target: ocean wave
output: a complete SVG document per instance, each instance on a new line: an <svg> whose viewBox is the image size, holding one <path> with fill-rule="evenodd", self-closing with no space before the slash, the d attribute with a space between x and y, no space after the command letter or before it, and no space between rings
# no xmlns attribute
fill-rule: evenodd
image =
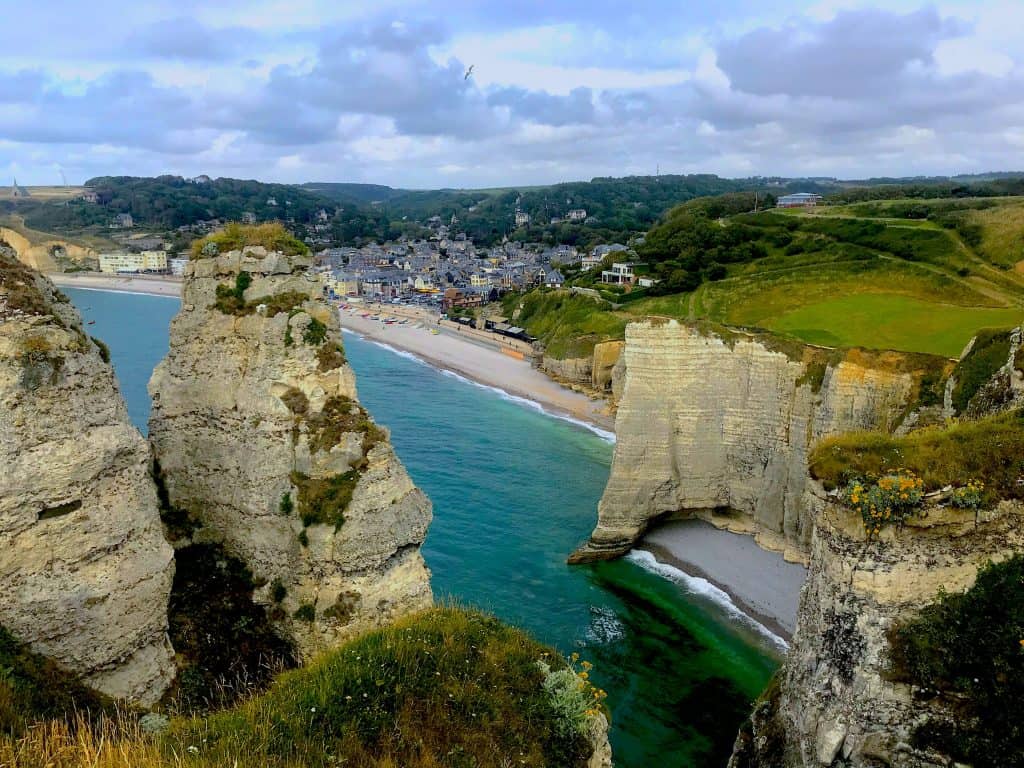
<svg viewBox="0 0 1024 768"><path fill-rule="evenodd" d="M175 299L174 300L181 301L181 297L177 295L136 290L109 288L105 288L77 285L65 283L62 284L54 283L59 288L64 289L121 294L140 295L150 297Z"/></svg>
<svg viewBox="0 0 1024 768"><path fill-rule="evenodd" d="M503 399L530 409L549 417L565 421L588 430L606 442L615 443L615 434L583 420L555 411L548 410L539 402L517 395L508 392L500 388L479 382L453 371L441 368L440 372L445 375L499 395Z"/></svg>
<svg viewBox="0 0 1024 768"><path fill-rule="evenodd" d="M436 366L424 359L413 353L393 347L387 344L367 337L351 329L342 327L343 333L349 333L401 357L412 360L438 371L442 374L479 388L490 391L503 399L534 410L548 417L558 419L586 429L608 443L615 444L615 434L583 420L564 414L546 409L542 404L533 400L510 393L500 388L482 383L450 370Z"/></svg>
<svg viewBox="0 0 1024 768"><path fill-rule="evenodd" d="M740 623L755 630L783 652L790 648L786 640L776 634L738 607L728 593L703 578L692 576L673 566L660 562L649 551L633 549L626 555L626 559L653 573L678 584L688 591L715 604Z"/></svg>
<svg viewBox="0 0 1024 768"><path fill-rule="evenodd" d="M589 644L608 645L624 638L626 633L625 628L612 609L604 607L592 606L590 610L592 619L586 633Z"/></svg>

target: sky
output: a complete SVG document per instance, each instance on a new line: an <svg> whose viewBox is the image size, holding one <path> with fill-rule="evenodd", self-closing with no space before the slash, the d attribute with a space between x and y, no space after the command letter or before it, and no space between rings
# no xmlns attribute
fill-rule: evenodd
<svg viewBox="0 0 1024 768"><path fill-rule="evenodd" d="M0 0L0 184L60 184L62 171L72 185L98 175L204 174L280 182L352 181L412 188L509 186L653 173L862 177L1024 170L1024 0L952 0L923 5L919 0L715 0L447 0L443 3L420 0L215 0Z"/></svg>

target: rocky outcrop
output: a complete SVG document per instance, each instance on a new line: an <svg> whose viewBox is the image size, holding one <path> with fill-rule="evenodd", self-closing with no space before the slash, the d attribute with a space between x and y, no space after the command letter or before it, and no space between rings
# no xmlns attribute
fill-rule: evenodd
<svg viewBox="0 0 1024 768"><path fill-rule="evenodd" d="M895 430L911 413L918 425L941 418L941 377L950 364L942 358L887 352L825 350L724 329L684 325L672 320L654 319L627 325L625 347L618 367L624 374L616 422L617 439L611 474L598 510L598 524L588 543L571 558L576 562L620 556L634 544L651 522L665 516L701 516L734 530L754 533L764 547L787 551L792 558L805 559L813 527L811 517L803 502L810 446L822 437L858 429Z"/></svg>
<svg viewBox="0 0 1024 768"><path fill-rule="evenodd" d="M589 356L575 358L557 358L546 355L541 357L539 367L546 374L555 380L598 396L607 397L614 406L621 393L620 381L624 371L621 361L625 341L613 341L598 342Z"/></svg>
<svg viewBox="0 0 1024 768"><path fill-rule="evenodd" d="M808 579L801 596L797 630L789 654L773 688L756 707L752 720L738 738L730 768L804 768L832 766L847 768L936 768L953 764L949 757L915 747L914 731L925 722L956 722L955 703L940 697L915 697L911 685L892 681L889 631L895 622L909 617L937 599L941 589L953 594L971 588L980 567L990 560L997 563L1024 548L1024 506L1006 501L992 511L981 513L977 525L973 511L932 507L910 518L902 529L889 528L869 542L859 515L828 501L815 483L809 505L817 507Z"/></svg>
<svg viewBox="0 0 1024 768"><path fill-rule="evenodd" d="M147 444L130 422L105 350L84 333L77 313L49 281L22 265L9 250L0 249L0 468L0 624L20 640L82 678L85 683L110 696L153 704L173 680L173 653L167 638L167 607L173 573L172 550L163 537Z"/></svg>
<svg viewBox="0 0 1024 768"><path fill-rule="evenodd" d="M94 268L98 267L98 255L93 249L39 232L31 232L32 238L9 227L0 227L0 241L6 242L23 263L44 273L61 272L72 267L83 267Z"/></svg>
<svg viewBox="0 0 1024 768"><path fill-rule="evenodd" d="M305 275L309 259L251 248L193 261L186 271L181 311L172 323L169 356L156 368L149 386L154 402L149 431L173 516L187 517L196 530L178 531L182 542L216 540L251 569L260 586L255 597L269 607L280 630L294 641L303 656L405 613L431 604L429 575L419 551L430 519L430 502L413 484L389 444L386 431L374 424L358 403L353 373L345 361L336 314L319 299L319 286Z"/></svg>

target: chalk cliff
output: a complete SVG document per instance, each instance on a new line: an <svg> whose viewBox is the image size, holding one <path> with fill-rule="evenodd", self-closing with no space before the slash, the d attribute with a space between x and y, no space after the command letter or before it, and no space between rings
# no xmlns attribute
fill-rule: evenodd
<svg viewBox="0 0 1024 768"><path fill-rule="evenodd" d="M173 552L163 536L147 444L130 421L104 348L84 334L78 313L48 281L16 260L12 251L0 247L0 538L0 624L36 652L46 655L103 693L148 705L156 702L174 677L173 653L167 638L167 607L173 573Z"/></svg>
<svg viewBox="0 0 1024 768"><path fill-rule="evenodd" d="M892 681L889 632L895 621L907 618L937 599L941 588L952 594L971 588L980 567L990 560L996 563L1024 549L1024 506L1006 501L993 510L981 513L977 526L973 511L932 507L910 518L902 529L885 529L875 541L868 541L860 518L848 509L829 502L815 482L809 490L809 505L817 507L807 583L802 593L797 630L787 659L774 685L756 706L751 721L738 737L730 768L804 768L832 766L847 768L935 768L954 764L948 757L916 746L915 730L924 723L956 722L955 700L915 696L911 685Z"/></svg>
<svg viewBox="0 0 1024 768"><path fill-rule="evenodd" d="M169 356L156 368L149 386L154 401L149 430L173 517L188 518L179 542L217 540L250 568L260 586L255 597L269 607L280 630L294 641L302 656L432 603L429 575L419 551L431 516L429 500L416 488L391 448L386 431L374 424L358 403L354 375L345 360L336 313L319 299L319 286L306 276L309 258L248 248L192 261L186 271L181 310L172 323Z"/></svg>
<svg viewBox="0 0 1024 768"><path fill-rule="evenodd" d="M821 437L858 429L894 430L911 414L919 425L942 417L941 377L949 362L928 356L858 350L839 352L792 344L738 331L681 324L673 320L653 319L629 324L619 369L624 368L616 424L617 440L610 477L598 509L598 523L589 541L571 558L575 562L615 557L627 552L653 521L664 516L701 516L732 529L755 534L764 547L786 551L793 559L805 559L814 525L803 502L810 446Z"/></svg>

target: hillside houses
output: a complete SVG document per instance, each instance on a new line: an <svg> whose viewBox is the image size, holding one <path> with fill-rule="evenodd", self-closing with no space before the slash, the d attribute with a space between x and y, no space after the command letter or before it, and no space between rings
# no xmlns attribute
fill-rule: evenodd
<svg viewBox="0 0 1024 768"><path fill-rule="evenodd" d="M471 239L461 233L451 236L433 235L426 239L401 239L381 244L370 243L360 247L327 248L316 253L314 270L328 295L378 301L405 299L464 307L495 299L507 292L542 286L554 289L561 288L566 282L566 269L588 269L601 264L607 254L621 252L626 259L633 254L623 244L600 245L585 255L572 245L547 246L508 240L488 249L477 248ZM435 233L446 228L438 217L433 226Z"/></svg>

